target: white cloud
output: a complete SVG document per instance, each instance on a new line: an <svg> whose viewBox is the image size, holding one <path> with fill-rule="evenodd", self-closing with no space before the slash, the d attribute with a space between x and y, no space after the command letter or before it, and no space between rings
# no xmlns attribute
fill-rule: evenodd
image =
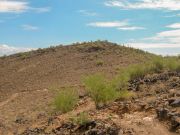
<svg viewBox="0 0 180 135"><path fill-rule="evenodd" d="M82 15L89 16L97 16L99 15L95 12L91 12L86 10L79 10L78 12L82 14Z"/></svg>
<svg viewBox="0 0 180 135"><path fill-rule="evenodd" d="M152 53L165 56L167 55L171 55L175 56L180 55L180 45L176 44L167 43L163 42L165 43L153 43L137 42L132 42L127 46L131 47L144 50Z"/></svg>
<svg viewBox="0 0 180 135"><path fill-rule="evenodd" d="M169 55L175 55L180 54L180 23L176 23L165 26L172 29L171 30L163 31L158 33L154 36L152 37L144 38L142 41L138 42L139 41L135 42L135 41L128 43L131 47L142 49L153 52L157 52L155 53L165 55L171 54Z"/></svg>
<svg viewBox="0 0 180 135"><path fill-rule="evenodd" d="M142 49L149 48L180 48L180 45L171 43L164 43L166 42L162 43L153 43L139 42L133 42L135 43L132 42L127 44L131 47Z"/></svg>
<svg viewBox="0 0 180 135"><path fill-rule="evenodd" d="M22 25L23 30L31 31L35 31L39 29L37 26L34 26L26 24L24 25Z"/></svg>
<svg viewBox="0 0 180 135"><path fill-rule="evenodd" d="M128 24L128 22L126 21L113 21L111 22L95 22L87 24L88 26L99 27L110 27L108 28L117 27L127 26Z"/></svg>
<svg viewBox="0 0 180 135"><path fill-rule="evenodd" d="M180 1L178 0L134 0L136 1L128 0L108 0L104 3L106 6L113 7L118 7L122 9L152 9L165 10L176 11L180 10Z"/></svg>
<svg viewBox="0 0 180 135"><path fill-rule="evenodd" d="M135 27L131 26L133 27L120 27L117 29L122 30L127 30L131 31L138 30L142 30L146 28L142 27L137 27L133 26Z"/></svg>
<svg viewBox="0 0 180 135"><path fill-rule="evenodd" d="M17 12L15 13L23 12L28 9L28 3L24 1L19 1L5 0L1 0L0 3L0 12L4 12L2 13L9 12Z"/></svg>
<svg viewBox="0 0 180 135"><path fill-rule="evenodd" d="M50 8L48 7L42 7L38 8L30 7L28 2L27 1L13 0L0 0L0 13L20 13L28 11L28 10L40 13L45 12L46 12L50 11Z"/></svg>
<svg viewBox="0 0 180 135"><path fill-rule="evenodd" d="M179 45L180 47L180 29L178 29L174 30L165 31L155 34L157 35L151 38L152 39L155 41L165 41L171 43L175 43Z"/></svg>
<svg viewBox="0 0 180 135"><path fill-rule="evenodd" d="M124 30L128 31L139 30L146 29L142 27L132 26L130 25L128 20L124 20L122 21L117 21L103 22L93 22L86 25L93 27L109 28L115 28L119 30Z"/></svg>
<svg viewBox="0 0 180 135"><path fill-rule="evenodd" d="M1 45L0 46L0 56L14 54L20 52L24 52L29 51L34 49L32 48L26 48L16 47L10 46L3 44Z"/></svg>
<svg viewBox="0 0 180 135"><path fill-rule="evenodd" d="M171 24L165 27L171 28L171 30L168 30L157 33L156 35L152 37L144 38L144 41L159 42L165 42L171 44L178 44L176 45L180 46L180 23L173 23L175 24Z"/></svg>
<svg viewBox="0 0 180 135"><path fill-rule="evenodd" d="M29 7L29 10L31 10L38 13L43 13L48 12L52 9L50 7L46 7L36 8Z"/></svg>
<svg viewBox="0 0 180 135"><path fill-rule="evenodd" d="M180 23L176 23L172 24L165 27L177 29L180 28Z"/></svg>

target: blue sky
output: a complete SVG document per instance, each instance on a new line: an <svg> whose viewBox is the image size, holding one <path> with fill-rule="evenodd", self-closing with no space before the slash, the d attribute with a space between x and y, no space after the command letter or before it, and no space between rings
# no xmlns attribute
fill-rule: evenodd
<svg viewBox="0 0 180 135"><path fill-rule="evenodd" d="M159 54L168 55L175 55L180 53L180 0L0 0L0 55L8 54L20 51L25 51L34 48L47 47L52 45L67 44L74 42L88 41L100 39L101 40L108 40L113 42L125 44L129 46L146 50Z"/></svg>

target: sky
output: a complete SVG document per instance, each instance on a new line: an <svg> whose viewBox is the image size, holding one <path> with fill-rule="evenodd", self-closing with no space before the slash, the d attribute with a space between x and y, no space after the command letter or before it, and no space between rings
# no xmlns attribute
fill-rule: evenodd
<svg viewBox="0 0 180 135"><path fill-rule="evenodd" d="M32 49L49 47L55 45L64 44L66 45L74 42L78 42L100 40L106 40L152 52L157 54L168 55L176 55L180 54L180 0L0 0L0 56L22 51L27 51Z"/></svg>

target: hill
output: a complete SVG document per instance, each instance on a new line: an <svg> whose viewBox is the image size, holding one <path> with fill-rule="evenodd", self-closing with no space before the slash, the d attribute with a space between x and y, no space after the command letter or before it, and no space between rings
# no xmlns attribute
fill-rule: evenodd
<svg viewBox="0 0 180 135"><path fill-rule="evenodd" d="M179 69L177 70L171 70L164 68L161 58L154 62L157 69L145 64L150 61L155 57L159 58L152 54L140 50L127 47L104 41L77 43L72 45L51 47L44 49L40 49L30 52L20 53L5 57L0 57L0 134L5 135L9 134L16 135L116 135L120 134L125 135L177 135L180 131L180 123L179 119L180 109L180 104L179 100L180 94L180 78L179 67L177 68L178 58L173 59L168 65L171 69ZM113 80L114 76L118 75L120 71L124 71L125 78L116 81L119 87L120 81L125 82L127 86L128 93L120 93L130 95L125 98L118 98L107 104L97 107L91 94L87 92L85 84L82 83L82 78L95 73L104 73L108 80ZM65 88L78 90L74 92L79 96L77 102L72 110L66 113L54 110L54 98ZM114 91L109 86L109 81L101 83L101 78L96 78L94 85L92 82L92 87L96 86L95 89L99 86L101 90L112 90L112 96ZM60 101L71 99L73 92L66 95L60 96ZM127 80L126 78L129 74L131 71L132 78ZM148 72L152 68L158 72ZM66 108L72 101L64 105ZM134 64L139 66L128 67Z"/></svg>
<svg viewBox="0 0 180 135"><path fill-rule="evenodd" d="M83 75L85 75L97 72L102 72L106 73L110 76L116 73L117 69L122 66L126 66L130 64L143 62L149 59L150 54L146 53L142 51L130 48L125 47L109 42L98 41L96 42L92 42L70 45L53 47L45 49L40 49L36 51L29 52L17 54L0 59L0 90L1 94L0 101L4 100L5 95L11 94L16 92L27 91L42 89L48 88L54 86L79 85L81 79Z"/></svg>

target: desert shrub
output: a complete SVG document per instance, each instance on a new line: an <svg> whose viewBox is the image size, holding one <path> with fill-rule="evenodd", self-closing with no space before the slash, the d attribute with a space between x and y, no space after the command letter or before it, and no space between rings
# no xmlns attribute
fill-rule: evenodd
<svg viewBox="0 0 180 135"><path fill-rule="evenodd" d="M113 86L112 88L112 83L108 81L107 80L103 75L99 74L94 74L96 75L91 75L85 78L84 81L85 86L87 91L94 101L97 107L100 107L98 106L103 105L116 99L117 97L117 92L114 88Z"/></svg>
<svg viewBox="0 0 180 135"><path fill-rule="evenodd" d="M32 52L21 52L23 53L19 53L18 55L21 59L25 59L30 57L31 53Z"/></svg>
<svg viewBox="0 0 180 135"><path fill-rule="evenodd" d="M138 64L140 65L133 65L128 67L126 72L128 72L131 80L138 78L142 78L148 71L146 68L146 66L144 65Z"/></svg>
<svg viewBox="0 0 180 135"><path fill-rule="evenodd" d="M112 81L112 84L113 88L119 91L123 90L127 90L128 88L128 84L129 82L128 81L130 80L130 76L129 73L124 70L123 71L122 70L120 74L119 72L119 76L118 74Z"/></svg>
<svg viewBox="0 0 180 135"><path fill-rule="evenodd" d="M54 101L55 109L58 111L62 111L60 112L65 113L72 110L77 103L78 101L78 95L76 91L72 89L68 88L65 89L60 91L55 98Z"/></svg>
<svg viewBox="0 0 180 135"><path fill-rule="evenodd" d="M88 114L84 112L79 113L77 116L74 117L71 117L70 120L74 123L79 125L83 125L89 122L90 121L89 118Z"/></svg>
<svg viewBox="0 0 180 135"><path fill-rule="evenodd" d="M169 57L164 60L165 62L164 66L169 70L174 71L180 71L180 62L177 57Z"/></svg>
<svg viewBox="0 0 180 135"><path fill-rule="evenodd" d="M155 72L160 72L164 67L164 58L159 56L156 56L156 58L155 56L149 64L151 66L151 70Z"/></svg>
<svg viewBox="0 0 180 135"><path fill-rule="evenodd" d="M127 99L135 96L135 93L131 92L126 89L124 90L122 90L118 92L118 97L121 99Z"/></svg>
<svg viewBox="0 0 180 135"><path fill-rule="evenodd" d="M104 62L101 60L97 60L96 63L97 66L102 66Z"/></svg>

